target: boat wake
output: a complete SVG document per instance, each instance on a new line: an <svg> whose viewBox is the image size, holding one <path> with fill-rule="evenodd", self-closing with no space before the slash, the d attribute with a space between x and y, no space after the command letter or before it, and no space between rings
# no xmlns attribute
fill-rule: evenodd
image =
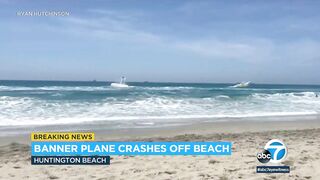
<svg viewBox="0 0 320 180"><path fill-rule="evenodd" d="M242 82L237 84L231 87L238 88L245 88L250 86L251 82L249 81L245 82Z"/></svg>
<svg viewBox="0 0 320 180"><path fill-rule="evenodd" d="M110 86L114 88L129 88L134 86L130 86L125 83L126 78L125 77L121 77L120 82L118 83L111 83Z"/></svg>

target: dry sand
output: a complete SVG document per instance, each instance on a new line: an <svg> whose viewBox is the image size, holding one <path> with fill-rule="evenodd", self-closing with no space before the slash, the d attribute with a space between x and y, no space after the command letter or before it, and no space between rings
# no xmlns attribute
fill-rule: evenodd
<svg viewBox="0 0 320 180"><path fill-rule="evenodd" d="M30 152L29 141L26 140L28 136L20 137L1 138L0 157L0 179L84 179L94 179L98 180L109 179L218 179L222 180L231 179L319 179L320 175L320 120L309 121L279 122L278 124L284 123L283 127L274 125L275 123L240 122L227 123L212 123L182 128L178 127L167 130L147 130L143 133L136 133L144 130L126 131L123 130L110 136L112 140L153 141L229 141L233 142L233 151L231 156L117 156L111 156L111 166L46 166L42 165L38 166L34 166L30 165ZM256 174L256 165L264 165L257 161L256 154L261 151L265 144L269 140L274 138L284 140L288 148L288 154L286 160L280 164L290 166L292 171L288 174ZM109 132L97 132L98 140L111 140L108 137ZM128 136L119 135L126 132ZM148 136L153 132L152 138Z"/></svg>

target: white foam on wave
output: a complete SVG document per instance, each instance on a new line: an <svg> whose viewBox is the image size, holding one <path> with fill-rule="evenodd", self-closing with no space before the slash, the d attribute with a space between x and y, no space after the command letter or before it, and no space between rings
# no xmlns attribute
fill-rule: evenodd
<svg viewBox="0 0 320 180"><path fill-rule="evenodd" d="M219 95L215 97L217 98L220 99L218 98L223 99L230 99L230 97L226 95Z"/></svg>
<svg viewBox="0 0 320 180"><path fill-rule="evenodd" d="M45 100L27 97L18 97L0 96L0 126L9 125L54 124L77 123L94 121L149 120L191 119L204 118L234 118L253 117L276 116L311 115L320 113L320 98L316 98L314 92L302 92L300 93L284 93L268 94L256 93L249 96L234 99L224 95L207 98L176 98L164 96L150 96L138 99L118 99L114 97L106 98L98 102L51 100Z"/></svg>

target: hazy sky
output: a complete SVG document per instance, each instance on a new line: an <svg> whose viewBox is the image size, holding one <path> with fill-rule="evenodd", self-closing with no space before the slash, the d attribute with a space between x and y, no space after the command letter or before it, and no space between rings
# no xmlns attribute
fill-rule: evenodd
<svg viewBox="0 0 320 180"><path fill-rule="evenodd" d="M91 80L118 80L120 76L125 75L129 81L167 81L190 82L235 82L248 80L258 83L293 83L320 84L320 1L281 1L277 0L261 1L243 1L239 0L229 1L183 1L176 0L152 1L148 0L142 1L127 0L103 1L90 0L85 1L73 0L64 1L48 0L28 1L0 0L0 79ZM34 17L16 15L21 11L65 11L70 12L69 16L62 17L50 16Z"/></svg>

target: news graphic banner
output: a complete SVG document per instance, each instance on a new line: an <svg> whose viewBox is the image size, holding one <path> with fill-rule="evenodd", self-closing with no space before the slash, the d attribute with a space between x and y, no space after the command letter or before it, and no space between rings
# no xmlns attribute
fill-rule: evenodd
<svg viewBox="0 0 320 180"><path fill-rule="evenodd" d="M48 133L47 135L43 134L33 133L31 138L35 139L31 143L32 164L106 164L110 163L110 155L189 155L213 155L217 156L222 155L231 155L232 146L231 142L102 142L94 141L94 134L88 133L84 134L74 133L64 133L58 134ZM48 136L53 135L55 136Z"/></svg>
<svg viewBox="0 0 320 180"><path fill-rule="evenodd" d="M231 155L231 142L32 142L32 155L38 156L53 155L117 155Z"/></svg>
<svg viewBox="0 0 320 180"><path fill-rule="evenodd" d="M93 132L56 132L44 133L38 132L36 133L31 133L31 141L71 141L94 141L95 137Z"/></svg>
<svg viewBox="0 0 320 180"><path fill-rule="evenodd" d="M62 154L60 155L51 155L49 152L46 156L42 156L31 154L31 164L34 165L110 165L110 155L92 156L82 156L76 155L66 156ZM71 142L81 142L94 141L95 139L94 133L90 132L38 132L34 133L31 133L31 145L35 142L42 142L46 143L50 142L54 143L58 143L62 141Z"/></svg>

